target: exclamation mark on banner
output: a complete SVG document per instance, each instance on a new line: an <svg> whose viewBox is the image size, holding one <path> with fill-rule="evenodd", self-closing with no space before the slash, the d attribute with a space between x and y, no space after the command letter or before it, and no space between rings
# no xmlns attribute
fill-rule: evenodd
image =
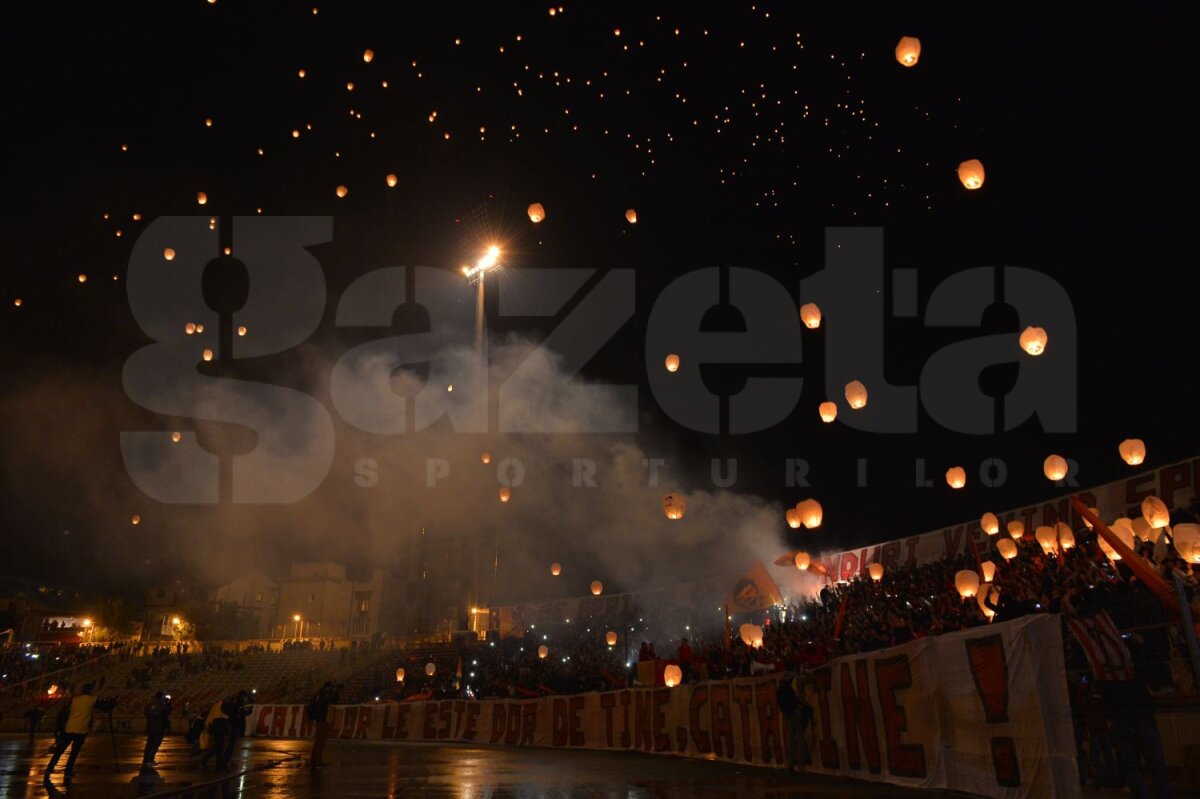
<svg viewBox="0 0 1200 799"><path fill-rule="evenodd" d="M991 724L1009 723L1009 699L1008 670L1002 635L998 634L965 641L967 653L975 685L984 709L986 723ZM1019 765L1015 742L1012 736L992 736L990 743L997 783L1002 786L1017 787L1021 784Z"/></svg>

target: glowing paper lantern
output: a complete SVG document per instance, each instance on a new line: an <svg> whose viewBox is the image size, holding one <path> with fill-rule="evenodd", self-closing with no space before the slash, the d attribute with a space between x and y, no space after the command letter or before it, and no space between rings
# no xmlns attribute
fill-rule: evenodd
<svg viewBox="0 0 1200 799"><path fill-rule="evenodd" d="M170 261L175 258L176 253L173 249L168 247L169 248L164 248L163 254L164 260Z"/></svg>
<svg viewBox="0 0 1200 799"><path fill-rule="evenodd" d="M749 623L740 625L739 634L742 641L747 647L757 648L761 647L763 642L763 630L761 626Z"/></svg>
<svg viewBox="0 0 1200 799"><path fill-rule="evenodd" d="M1018 553L1017 547L1014 541L1010 539L1000 539L996 544L996 549L1005 560L1010 560L1016 557Z"/></svg>
<svg viewBox="0 0 1200 799"><path fill-rule="evenodd" d="M795 507L787 509L785 513L785 519L788 525L793 529L798 529L801 525L801 520L798 512Z"/></svg>
<svg viewBox="0 0 1200 799"><path fill-rule="evenodd" d="M1196 564L1200 562L1200 525L1192 523L1180 523L1173 528L1172 535L1174 545L1181 558L1190 563Z"/></svg>
<svg viewBox="0 0 1200 799"><path fill-rule="evenodd" d="M967 190L975 190L979 188L983 185L985 178L985 171L982 162L977 159L970 159L959 164L957 172L960 180Z"/></svg>
<svg viewBox="0 0 1200 799"><path fill-rule="evenodd" d="M1147 542L1152 540L1155 536L1154 529L1144 517L1139 517L1132 520L1132 525L1135 536L1139 539Z"/></svg>
<svg viewBox="0 0 1200 799"><path fill-rule="evenodd" d="M957 572L955 576L955 586L960 595L964 599L976 596L980 583L980 579L978 574L973 570L965 569Z"/></svg>
<svg viewBox="0 0 1200 799"><path fill-rule="evenodd" d="M428 662L425 667L425 673L428 677L432 677L436 672L436 665L432 662Z"/></svg>
<svg viewBox="0 0 1200 799"><path fill-rule="evenodd" d="M544 659L548 656L549 652L547 645L539 645L537 652L539 659Z"/></svg>
<svg viewBox="0 0 1200 799"><path fill-rule="evenodd" d="M672 353L667 356L664 362L665 367L667 371L673 373L677 371L680 365L680 357L676 354Z"/></svg>
<svg viewBox="0 0 1200 799"><path fill-rule="evenodd" d="M1119 451L1122 458L1128 465L1139 465L1144 462L1146 455L1146 448L1144 442L1140 439L1125 439L1119 445Z"/></svg>
<svg viewBox="0 0 1200 799"><path fill-rule="evenodd" d="M821 322L822 316L820 309L815 303L808 303L800 307L800 317L805 326L810 329L814 329L819 328Z"/></svg>
<svg viewBox="0 0 1200 799"><path fill-rule="evenodd" d="M1034 356L1041 355L1045 350L1048 340L1048 336L1044 328L1029 326L1020 334L1019 343L1022 349L1028 354Z"/></svg>
<svg viewBox="0 0 1200 799"><path fill-rule="evenodd" d="M603 585L601 581L596 580L591 583L590 587L591 593L595 596L600 596L603 590Z"/></svg>
<svg viewBox="0 0 1200 799"><path fill-rule="evenodd" d="M1116 535L1121 542L1131 549L1133 549L1135 544L1135 535L1132 520L1124 517L1116 520L1109 526L1111 531ZM1099 538L1103 542L1104 538Z"/></svg>
<svg viewBox="0 0 1200 799"><path fill-rule="evenodd" d="M560 576L562 571L562 567L560 563L555 562L551 564L551 572L552 576Z"/></svg>
<svg viewBox="0 0 1200 799"><path fill-rule="evenodd" d="M207 196L205 192L202 191L197 193L197 203L200 205L205 205L207 202Z"/></svg>
<svg viewBox="0 0 1200 799"><path fill-rule="evenodd" d="M794 558L794 562L797 568L802 571L806 571L811 564L811 558L809 554L805 552L797 552Z"/></svg>
<svg viewBox="0 0 1200 799"><path fill-rule="evenodd" d="M667 518L671 520L678 520L683 518L686 512L687 504L684 496L676 493L672 493L665 496L663 500L663 509Z"/></svg>
<svg viewBox="0 0 1200 799"><path fill-rule="evenodd" d="M171 439L173 443L179 443L182 437L180 432L176 431L171 433Z"/></svg>
<svg viewBox="0 0 1200 799"><path fill-rule="evenodd" d="M618 634L614 631L608 631L606 634L605 639L608 646L615 646L618 641Z"/></svg>
<svg viewBox="0 0 1200 799"><path fill-rule="evenodd" d="M1061 456L1053 454L1044 459L1043 470L1045 475L1049 480L1057 482L1065 478L1068 472L1068 465L1066 460Z"/></svg>
<svg viewBox="0 0 1200 799"><path fill-rule="evenodd" d="M945 477L948 485L954 489L960 489L964 487L966 482L966 475L965 470L961 467L953 467L946 472Z"/></svg>
<svg viewBox="0 0 1200 799"><path fill-rule="evenodd" d="M866 387L859 380L855 380L845 385L845 396L848 403L852 409L862 409L867 403L868 395Z"/></svg>
<svg viewBox="0 0 1200 799"><path fill-rule="evenodd" d="M511 496L511 490L507 487L502 487L499 491L499 498L502 503L506 503L510 500Z"/></svg>
<svg viewBox="0 0 1200 799"><path fill-rule="evenodd" d="M194 335L197 331L197 326L193 323L190 322L185 324L185 335Z"/></svg>
<svg viewBox="0 0 1200 799"><path fill-rule="evenodd" d="M673 664L668 664L664 670L664 683L667 688L672 688L680 684L682 680L682 672L680 666Z"/></svg>
<svg viewBox="0 0 1200 799"><path fill-rule="evenodd" d="M984 583L991 583L994 579L996 568L996 564L991 561L983 561L981 564L981 570Z"/></svg>
<svg viewBox="0 0 1200 799"><path fill-rule="evenodd" d="M1110 560L1115 561L1119 560L1122 558L1103 537L1098 537L1097 542L1101 550Z"/></svg>
<svg viewBox="0 0 1200 799"><path fill-rule="evenodd" d="M983 514L981 521L981 529L988 535L996 535L999 531L999 518L993 513L987 512Z"/></svg>
<svg viewBox="0 0 1200 799"><path fill-rule="evenodd" d="M819 409L819 415L823 422L830 423L836 419L837 413L837 406L835 402L827 401L820 404Z"/></svg>
<svg viewBox="0 0 1200 799"><path fill-rule="evenodd" d="M385 181L388 187L394 187L398 185L398 176L392 173L386 175Z"/></svg>
<svg viewBox="0 0 1200 799"><path fill-rule="evenodd" d="M344 198L348 193L348 188L344 185L338 185L335 190L336 196L340 198Z"/></svg>
<svg viewBox="0 0 1200 799"><path fill-rule="evenodd" d="M406 672L404 668L398 668L395 673L396 681L401 683L405 681Z"/></svg>
<svg viewBox="0 0 1200 799"><path fill-rule="evenodd" d="M814 499L806 499L797 504L796 509L802 525L809 529L814 529L822 524L823 516L823 509L819 502Z"/></svg>
<svg viewBox="0 0 1200 799"><path fill-rule="evenodd" d="M636 224L638 220L637 213L635 209L629 208L625 213L625 217L628 223L632 224Z"/></svg>
<svg viewBox="0 0 1200 799"><path fill-rule="evenodd" d="M212 350L207 348L203 350L202 357L205 362L209 362L213 359L214 355Z"/></svg>
<svg viewBox="0 0 1200 799"><path fill-rule="evenodd" d="M491 454L485 451L481 455L481 462L485 465L489 464L491 460Z"/></svg>
<svg viewBox="0 0 1200 799"><path fill-rule="evenodd" d="M238 326L237 330L237 334L239 337L243 337L247 334L248 330L246 326Z"/></svg>
<svg viewBox="0 0 1200 799"><path fill-rule="evenodd" d="M135 514L131 518L131 525L139 525L141 520L140 516Z"/></svg>
<svg viewBox="0 0 1200 799"><path fill-rule="evenodd" d="M77 276L77 281L82 284L87 282L87 275L82 273Z"/></svg>
<svg viewBox="0 0 1200 799"><path fill-rule="evenodd" d="M375 55L373 50L369 49L364 50L362 58L365 63L369 63L373 60Z"/></svg>
<svg viewBox="0 0 1200 799"><path fill-rule="evenodd" d="M1035 531L1035 536L1043 551L1049 554L1057 550L1057 543L1058 537L1055 528L1048 526L1038 526Z"/></svg>
<svg viewBox="0 0 1200 799"><path fill-rule="evenodd" d="M989 586L989 589L977 595L977 601L981 611L989 621L995 616L995 611L985 604L986 599L990 596L994 596L993 604L998 600L999 590L996 586Z"/></svg>
<svg viewBox="0 0 1200 799"><path fill-rule="evenodd" d="M918 62L921 51L921 46L920 41L917 37L902 36L895 48L895 56L898 62L905 67L914 67Z"/></svg>
<svg viewBox="0 0 1200 799"><path fill-rule="evenodd" d="M1141 508L1143 516L1151 527L1158 529L1169 526L1170 516L1169 510L1165 503L1156 496L1145 497L1141 504Z"/></svg>
<svg viewBox="0 0 1200 799"><path fill-rule="evenodd" d="M544 220L545 216L545 210L542 204L538 203L531 203L527 209L527 214L531 222L537 224Z"/></svg>
<svg viewBox="0 0 1200 799"><path fill-rule="evenodd" d="M868 570L870 577L876 582L880 581L884 573L884 567L882 563L875 562L869 565Z"/></svg>
<svg viewBox="0 0 1200 799"><path fill-rule="evenodd" d="M1020 540L1024 534L1024 525L1022 521L1018 520L1014 520L1007 523L1006 528L1010 536L1015 540Z"/></svg>
<svg viewBox="0 0 1200 799"><path fill-rule="evenodd" d="M1060 548L1065 551L1075 546L1076 543L1074 533L1069 526L1064 523L1059 522L1057 526L1059 543Z"/></svg>

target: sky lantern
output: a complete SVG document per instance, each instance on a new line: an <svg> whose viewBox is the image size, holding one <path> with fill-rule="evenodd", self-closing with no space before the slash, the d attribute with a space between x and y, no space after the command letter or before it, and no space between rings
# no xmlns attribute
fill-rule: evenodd
<svg viewBox="0 0 1200 799"><path fill-rule="evenodd" d="M866 388L862 382L855 380L845 385L845 396L847 401L852 409L862 409L867 403L868 394Z"/></svg>
<svg viewBox="0 0 1200 799"><path fill-rule="evenodd" d="M608 646L616 646L618 639L618 634L614 631L608 631L606 634L605 639Z"/></svg>
<svg viewBox="0 0 1200 799"><path fill-rule="evenodd" d="M996 548L1000 555L1007 560L1011 560L1017 556L1018 550L1014 541L1010 539L1000 539L996 544Z"/></svg>
<svg viewBox="0 0 1200 799"><path fill-rule="evenodd" d="M806 303L800 307L800 317L805 326L810 329L816 329L820 327L822 316L820 309L816 303Z"/></svg>
<svg viewBox="0 0 1200 799"><path fill-rule="evenodd" d="M425 669L425 673L428 677L432 677L436 672L436 665L431 661L426 664Z"/></svg>
<svg viewBox="0 0 1200 799"><path fill-rule="evenodd" d="M678 685L682 682L682 672L680 666L675 664L668 664L664 670L664 683L667 688L672 688Z"/></svg>
<svg viewBox="0 0 1200 799"><path fill-rule="evenodd" d="M819 407L819 415L823 422L830 423L836 419L837 413L837 407L836 403L829 401L821 403Z"/></svg>
<svg viewBox="0 0 1200 799"><path fill-rule="evenodd" d="M797 552L794 558L794 562L797 568L802 571L807 571L811 563L811 556L805 552Z"/></svg>
<svg viewBox="0 0 1200 799"><path fill-rule="evenodd" d="M499 491L499 498L502 503L507 503L511 498L511 490L507 487L502 487Z"/></svg>
<svg viewBox="0 0 1200 799"><path fill-rule="evenodd" d="M246 326L242 325L237 327L237 334L239 337L243 337L247 334L248 330Z"/></svg>
<svg viewBox="0 0 1200 799"><path fill-rule="evenodd" d="M945 477L948 485L954 489L960 489L964 487L966 483L966 474L964 468L955 466L947 471Z"/></svg>
<svg viewBox="0 0 1200 799"><path fill-rule="evenodd" d="M47 690L47 695L54 696L58 691L60 687L56 684L51 684Z"/></svg>
<svg viewBox="0 0 1200 799"><path fill-rule="evenodd" d="M342 198L346 197L348 193L348 188L344 185L337 185L335 192L337 197Z"/></svg>
<svg viewBox="0 0 1200 799"><path fill-rule="evenodd" d="M171 441L174 443L179 443L183 437L179 431L171 432Z"/></svg>
<svg viewBox="0 0 1200 799"><path fill-rule="evenodd" d="M545 645L539 645L537 652L539 659L546 659L549 653L549 648Z"/></svg>
<svg viewBox="0 0 1200 799"><path fill-rule="evenodd" d="M189 322L185 324L185 335L194 335L197 331L197 327L195 323Z"/></svg>
<svg viewBox="0 0 1200 799"><path fill-rule="evenodd" d="M981 521L981 528L988 536L998 534L999 530L999 520L995 513L987 512L983 514Z"/></svg>
<svg viewBox="0 0 1200 799"><path fill-rule="evenodd" d="M395 678L397 683L403 683L406 675L406 672L404 668L397 668L395 674Z"/></svg>
<svg viewBox="0 0 1200 799"><path fill-rule="evenodd" d="M370 49L365 49L362 56L364 63L370 63L374 59L375 55L374 51Z"/></svg>
<svg viewBox="0 0 1200 799"><path fill-rule="evenodd" d="M818 501L810 498L804 500L797 504L796 509L799 515L801 523L808 529L813 529L821 525L823 518L823 511L822 507Z"/></svg>
<svg viewBox="0 0 1200 799"><path fill-rule="evenodd" d="M955 576L955 586L960 595L964 599L976 596L980 583L980 576L973 570L965 569L957 572Z"/></svg>
<svg viewBox="0 0 1200 799"><path fill-rule="evenodd" d="M168 247L163 250L163 256L166 261L171 261L175 259L176 253L174 249Z"/></svg>
<svg viewBox="0 0 1200 799"><path fill-rule="evenodd" d="M482 453L480 457L482 464L486 465L491 463L491 456L489 452L486 451Z"/></svg>
<svg viewBox="0 0 1200 799"><path fill-rule="evenodd" d="M1048 341L1048 336L1045 330L1039 327L1029 326L1021 334L1019 340L1020 347L1028 354L1032 356L1039 356L1044 352Z"/></svg>
<svg viewBox="0 0 1200 799"><path fill-rule="evenodd" d="M1046 554L1050 554L1057 551L1057 546L1058 538L1056 528L1044 525L1036 528L1035 533L1035 537L1041 547Z"/></svg>
<svg viewBox="0 0 1200 799"><path fill-rule="evenodd" d="M131 517L131 524L136 525L140 524L141 518L139 515L135 514Z"/></svg>
<svg viewBox="0 0 1200 799"><path fill-rule="evenodd" d="M205 362L209 362L213 360L214 354L212 349L207 348L202 351L202 358Z"/></svg>
<svg viewBox="0 0 1200 799"><path fill-rule="evenodd" d="M23 303L23 302L21 298L18 298L14 299L14 306L17 307L21 307Z"/></svg>
<svg viewBox="0 0 1200 799"><path fill-rule="evenodd" d="M82 284L87 282L87 274L80 273L77 277L78 282Z"/></svg>
<svg viewBox="0 0 1200 799"><path fill-rule="evenodd" d="M601 581L597 580L591 583L590 587L591 593L595 596L600 596L603 590L603 585Z"/></svg>
<svg viewBox="0 0 1200 799"><path fill-rule="evenodd" d="M1074 547L1076 543L1074 534L1069 525L1059 522L1057 526L1059 543L1060 548L1065 551Z"/></svg>
<svg viewBox="0 0 1200 799"><path fill-rule="evenodd" d="M999 599L999 588L995 586L988 586L988 589L982 592L977 595L977 601L981 611L990 622L995 615L995 611L984 603L990 594L996 598L992 600L994 604Z"/></svg>
<svg viewBox="0 0 1200 799"><path fill-rule="evenodd" d="M1174 526L1172 533L1174 546L1182 559L1193 564L1200 564L1200 525L1192 523L1182 523Z"/></svg>
<svg viewBox="0 0 1200 799"><path fill-rule="evenodd" d="M996 564L991 561L982 561L981 566L982 578L985 583L991 583L994 579L996 568Z"/></svg>
<svg viewBox="0 0 1200 799"><path fill-rule="evenodd" d="M982 162L977 159L970 159L959 164L957 172L958 176L964 187L970 190L974 190L978 189L983 185L985 178L985 171Z"/></svg>
<svg viewBox="0 0 1200 799"><path fill-rule="evenodd" d="M902 36L895 48L895 56L898 63L905 67L913 67L918 63L921 51L921 44L919 38L908 36Z"/></svg>
<svg viewBox="0 0 1200 799"><path fill-rule="evenodd" d="M386 175L385 181L388 187L396 187L398 183L398 177L394 173L390 173Z"/></svg>
<svg viewBox="0 0 1200 799"><path fill-rule="evenodd" d="M195 332L198 333L203 333L205 328L203 324L196 324L195 327Z"/></svg>
<svg viewBox="0 0 1200 799"><path fill-rule="evenodd" d="M1157 529L1167 527L1170 521L1170 515L1169 510L1165 503L1159 498L1154 496L1144 498L1141 504L1141 508L1143 516L1150 525L1152 527Z"/></svg>
<svg viewBox="0 0 1200 799"><path fill-rule="evenodd" d="M535 224L539 223L545 219L545 210L542 204L534 202L530 204L527 209L527 214L531 222Z"/></svg>
<svg viewBox="0 0 1200 799"><path fill-rule="evenodd" d="M683 518L686 512L687 504L686 499L682 494L674 493L666 495L663 499L663 509L667 518L671 520L678 520Z"/></svg>
<svg viewBox="0 0 1200 799"><path fill-rule="evenodd" d="M560 576L562 572L562 568L561 563L555 562L551 564L551 569L550 569L552 576Z"/></svg>
<svg viewBox="0 0 1200 799"><path fill-rule="evenodd" d="M801 527L801 522L799 513L794 507L786 510L785 515L785 519L789 527L793 529L797 529Z"/></svg>
<svg viewBox="0 0 1200 799"><path fill-rule="evenodd" d="M762 627L751 623L743 623L739 629L739 634L742 641L746 646L753 648L758 648L762 646L763 638L763 631Z"/></svg>
<svg viewBox="0 0 1200 799"><path fill-rule="evenodd" d="M879 582L884 574L884 564L877 562L869 564L868 571L870 576L875 582Z"/></svg>
<svg viewBox="0 0 1200 799"><path fill-rule="evenodd" d="M665 367L668 372L673 373L679 369L680 363L680 357L676 354L672 353L667 356L664 362Z"/></svg>
<svg viewBox="0 0 1200 799"><path fill-rule="evenodd" d="M1006 528L1010 536L1015 540L1020 540L1024 534L1024 523L1020 520L1014 520L1007 523Z"/></svg>
<svg viewBox="0 0 1200 799"><path fill-rule="evenodd" d="M1141 439L1126 439L1121 442L1119 446L1119 451L1122 458L1128 465L1139 465L1144 462L1146 455L1146 447L1144 443Z"/></svg>
<svg viewBox="0 0 1200 799"><path fill-rule="evenodd" d="M201 191L196 194L197 203L200 205L205 205L208 200L206 193Z"/></svg>
<svg viewBox="0 0 1200 799"><path fill-rule="evenodd" d="M1120 554L1116 552L1104 537L1098 537L1097 542L1102 552L1112 561L1116 561L1121 559Z"/></svg>
<svg viewBox="0 0 1200 799"><path fill-rule="evenodd" d="M1043 470L1045 475L1049 480L1057 482L1065 478L1068 472L1068 465L1065 459L1061 455L1053 454L1044 459Z"/></svg>
<svg viewBox="0 0 1200 799"><path fill-rule="evenodd" d="M632 224L636 224L638 220L637 213L635 209L630 208L626 210L625 217L628 223Z"/></svg>
<svg viewBox="0 0 1200 799"><path fill-rule="evenodd" d="M1132 526L1135 536L1142 541L1148 542L1157 537L1153 528L1144 516L1140 516L1132 520Z"/></svg>

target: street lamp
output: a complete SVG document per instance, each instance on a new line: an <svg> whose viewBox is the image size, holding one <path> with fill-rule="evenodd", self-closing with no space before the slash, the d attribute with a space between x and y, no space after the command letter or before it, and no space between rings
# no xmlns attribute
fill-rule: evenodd
<svg viewBox="0 0 1200 799"><path fill-rule="evenodd" d="M484 311L485 277L488 272L500 266L501 247L493 244L488 247L473 267L464 265L462 270L469 283L477 285L475 332L477 352L482 355L484 351Z"/></svg>
<svg viewBox="0 0 1200 799"><path fill-rule="evenodd" d="M293 615L293 620L296 624L296 628L295 637L298 638L300 637L300 625L302 620L302 616L298 613Z"/></svg>

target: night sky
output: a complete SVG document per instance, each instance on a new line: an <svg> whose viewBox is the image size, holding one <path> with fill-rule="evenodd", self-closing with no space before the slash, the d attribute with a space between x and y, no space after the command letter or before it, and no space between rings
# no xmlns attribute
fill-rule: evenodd
<svg viewBox="0 0 1200 799"><path fill-rule="evenodd" d="M311 4L189 0L178 3L23 4L10 10L4 29L8 157L0 346L3 573L131 588L187 572L192 561L177 557L176 521L191 512L142 497L123 472L119 432L173 428L124 396L121 366L147 339L130 312L123 281L131 247L150 220L173 215L243 215L333 215L334 242L314 249L326 277L328 313L311 346L337 355L358 339L333 327L332 312L347 284L373 268L418 264L454 269L476 251L482 227L506 241L506 268L634 268L638 312L583 370L590 380L639 384L639 443L677 459L695 484L708 480L710 458L739 458L737 491L790 505L803 496L783 485L783 458L804 457L827 517L817 549L875 542L1016 507L1059 493L1041 474L1042 458L1055 451L1079 460L1085 488L1129 473L1116 454L1121 438L1142 437L1152 467L1197 454L1197 367L1195 10L1166 4L933 7L777 3L697 4L517 4ZM748 374L804 375L802 400L787 422L753 435L699 435L662 414L648 386L644 339L648 309L671 280L702 267L744 267L767 273L798 295L799 280L822 269L826 226L883 227L886 269L918 269L921 303L943 278L974 266L1022 266L1044 272L1069 289L1078 328L1078 434L1047 435L1036 421L997 435L964 437L923 418L918 435L867 434L820 422L815 408L842 388L824 385L823 330L805 332L803 364L792 367L709 367L704 376L715 392L737 392ZM996 305L982 329L925 330L917 319L888 320L887 378L894 384L914 385L929 354L949 341L1010 330L1018 363L1016 315ZM305 371L314 361L284 354L224 367L223 375L300 387L321 399L325 375ZM946 467L963 464L971 476L988 456L1006 460L1010 478L1002 488L952 492L940 478ZM545 336L561 319L499 319L489 295L492 335ZM289 556L330 555L319 546L285 547L282 539L258 553L257 565L276 569ZM965 190L954 169L970 157L984 161L988 179L978 191ZM902 34L921 38L921 61L906 70L892 53ZM200 558L224 558L222 525L212 525ZM914 459L927 458L934 488L913 489ZM1016 366L990 371L984 385L1003 394ZM813 534L788 530L779 515L779 549ZM853 486L858 458L869 459L870 488ZM334 555L356 559L351 523ZM532 201L544 204L548 218L535 227L524 214ZM287 512L303 514L322 501L323 489ZM737 328L737 314L714 314L712 325Z"/></svg>

